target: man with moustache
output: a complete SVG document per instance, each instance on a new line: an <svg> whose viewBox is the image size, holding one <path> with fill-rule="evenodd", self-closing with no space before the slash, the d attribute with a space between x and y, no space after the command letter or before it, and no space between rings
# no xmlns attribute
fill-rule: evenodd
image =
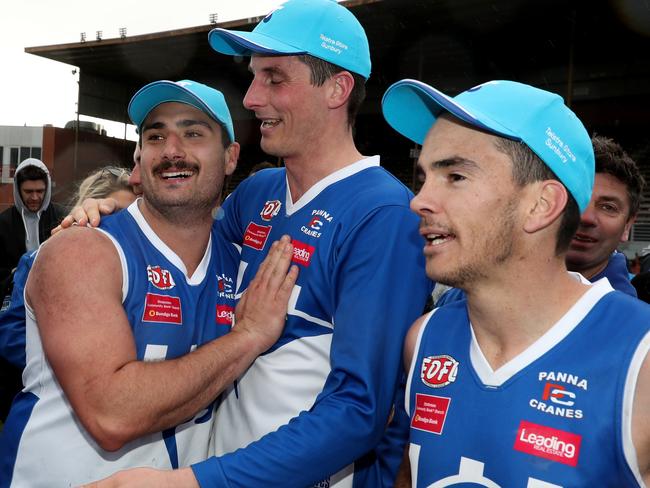
<svg viewBox="0 0 650 488"><path fill-rule="evenodd" d="M273 247L235 312L234 282L239 260L238 251L212 230L212 211L218 203L224 177L235 169L239 150L228 109L221 92L186 79L180 82L160 81L145 86L132 98L128 113L139 129L142 147L140 169L143 197L123 211L105 219L99 230L79 226L53 237L40 249L26 286L27 330L27 363L24 375L25 388L14 404L0 443L0 486L75 486L132 466L180 467L205 459L212 429L214 398L260 354L275 342L283 326L287 300L298 272L295 268L287 273L293 248L285 237ZM230 332L234 313L237 317L237 328Z"/></svg>

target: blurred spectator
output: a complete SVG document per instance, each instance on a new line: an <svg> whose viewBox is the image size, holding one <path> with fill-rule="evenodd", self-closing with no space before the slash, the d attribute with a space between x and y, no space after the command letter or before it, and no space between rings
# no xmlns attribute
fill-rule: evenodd
<svg viewBox="0 0 650 488"><path fill-rule="evenodd" d="M16 266L20 258L25 252L34 250L49 237L51 231L68 212L61 206L50 202L51 194L51 181L48 169L42 161L32 158L24 160L17 168L14 177L14 205L0 214L0 293L4 296L10 281L11 272Z"/></svg>
<svg viewBox="0 0 650 488"><path fill-rule="evenodd" d="M631 281L631 283L634 287L636 291L638 298L646 303L650 303L650 271L646 271L635 276Z"/></svg>
<svg viewBox="0 0 650 488"><path fill-rule="evenodd" d="M266 161L262 161L262 162L255 164L251 169L249 175L250 176L254 175L254 174L263 169L271 168L275 168L278 167L274 164L270 162Z"/></svg>
<svg viewBox="0 0 650 488"><path fill-rule="evenodd" d="M634 160L613 140L602 136L593 136L592 141L595 157L595 180L591 199L588 207L581 215L580 225L571 243L566 259L568 270L579 272L593 283L603 277L607 277L613 287L636 297L635 289L630 283L626 257L616 251L619 244L629 239L629 233L638 212L645 182Z"/></svg>

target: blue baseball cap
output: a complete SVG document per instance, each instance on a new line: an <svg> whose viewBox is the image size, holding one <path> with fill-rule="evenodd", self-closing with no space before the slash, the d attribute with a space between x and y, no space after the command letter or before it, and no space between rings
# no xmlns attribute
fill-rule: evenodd
<svg viewBox="0 0 650 488"><path fill-rule="evenodd" d="M213 49L223 54L249 56L254 53L271 56L276 55L295 55L306 54L319 58L362 76L366 79L370 76L371 64L368 40L363 27L352 13L334 0L288 0L270 13L250 32L215 28L209 34L209 43Z"/></svg>
<svg viewBox="0 0 650 488"><path fill-rule="evenodd" d="M397 131L418 144L422 144L429 130L441 113L448 112L468 124L488 132L524 143L549 167L576 200L582 213L590 202L594 179L594 154L591 140L584 126L574 113L566 106L559 95L517 82L500 80L487 82L470 89L452 98L430 86L417 80L405 79L391 85L383 96L382 108L385 119Z"/></svg>
<svg viewBox="0 0 650 488"><path fill-rule="evenodd" d="M216 121L226 129L231 142L235 141L234 129L231 116L223 94L219 91L206 85L189 80L174 81L163 80L150 83L141 88L132 98L128 107L129 117L139 130L150 111L162 103L173 102L185 103L201 110Z"/></svg>

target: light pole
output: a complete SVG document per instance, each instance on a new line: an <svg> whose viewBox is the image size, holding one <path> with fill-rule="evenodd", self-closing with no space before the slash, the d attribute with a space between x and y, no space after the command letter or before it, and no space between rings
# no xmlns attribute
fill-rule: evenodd
<svg viewBox="0 0 650 488"><path fill-rule="evenodd" d="M79 110L80 88L80 76L76 80L78 87L77 93L76 112L75 135L74 147L73 158L73 179L77 179L77 165L78 149L79 127ZM76 68L72 70L72 74L76 76L78 72Z"/></svg>

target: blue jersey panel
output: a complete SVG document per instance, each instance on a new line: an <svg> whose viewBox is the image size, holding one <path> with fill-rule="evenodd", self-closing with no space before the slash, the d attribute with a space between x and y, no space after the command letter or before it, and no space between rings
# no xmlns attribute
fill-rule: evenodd
<svg viewBox="0 0 650 488"><path fill-rule="evenodd" d="M289 304L286 327L279 341L253 364L220 405L215 424L215 453L221 457L193 468L202 486L225 483L235 486L261 486L266 483L284 487L327 486L338 487L391 485L395 474L395 456L401 456L405 435L390 430L389 440L377 447L385 431L400 377L403 338L410 324L420 314L433 285L426 279L417 217L409 209L411 194L402 184L370 158L327 177L294 204L288 195L284 168L264 170L243 182L224 204L225 216L218 224L225 237L242 245L242 263L238 293L246 289L273 241L288 233L294 243L294 262L301 270Z"/></svg>
<svg viewBox="0 0 650 488"><path fill-rule="evenodd" d="M417 487L441 486L532 487L638 487L638 483L624 455L623 400L628 370L635 352L650 329L650 306L614 291L604 295L584 316L567 335L500 385L485 385L477 374L470 353L472 338L465 300L436 309L426 325L412 367L408 397L411 422L410 454L412 475Z"/></svg>

